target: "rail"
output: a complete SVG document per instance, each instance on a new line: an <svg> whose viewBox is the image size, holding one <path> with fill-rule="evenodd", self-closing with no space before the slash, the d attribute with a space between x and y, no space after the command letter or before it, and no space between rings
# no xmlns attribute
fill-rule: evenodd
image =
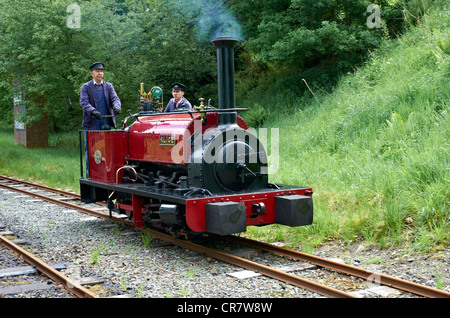
<svg viewBox="0 0 450 318"><path fill-rule="evenodd" d="M361 278L369 281L373 281L379 284L384 285L409 292L418 295L430 298L450 298L450 293L441 290L407 281L390 276L370 271L350 265L344 264L327 259L276 246L262 242L251 240L242 237L232 236L227 236L226 238L231 241L251 247L260 249L265 251L303 261L336 271Z"/></svg>
<svg viewBox="0 0 450 318"><path fill-rule="evenodd" d="M11 251L16 253L20 255L25 261L42 273L57 283L61 284L65 289L74 294L79 298L99 298L98 296L67 277L41 260L6 238L0 235L0 242L7 248Z"/></svg>
<svg viewBox="0 0 450 318"><path fill-rule="evenodd" d="M112 217L107 214L74 204L0 183L0 186L16 191L33 196L77 210L87 214L102 218L117 223L129 226L143 233L147 233L158 239L211 257L243 268L261 273L262 274L317 293L327 297L349 297L354 298L357 296L307 280L291 274L276 270L267 266L256 263L245 259L212 249L206 247L192 242L175 238L167 234L145 228L136 228L132 222L121 218ZM231 235L224 237L228 240L233 242L279 255L311 263L319 266L378 283L426 297L433 298L450 298L450 293L430 287L410 282L390 276L373 272L353 266L336 262L323 258L276 246L266 243ZM0 176L0 179L5 179L16 182L23 182L18 180ZM78 196L70 192L65 192L65 195L74 196ZM35 186L32 182L27 184ZM43 188L48 188L43 186L37 186ZM63 193L57 190L54 192Z"/></svg>

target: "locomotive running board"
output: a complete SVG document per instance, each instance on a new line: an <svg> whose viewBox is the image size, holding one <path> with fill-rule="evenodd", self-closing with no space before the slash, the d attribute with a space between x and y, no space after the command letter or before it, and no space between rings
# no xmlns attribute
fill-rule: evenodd
<svg viewBox="0 0 450 318"><path fill-rule="evenodd" d="M185 204L188 199L216 197L222 197L236 195L246 195L270 192L285 191L302 190L302 194L311 195L312 193L311 188L286 185L278 185L269 184L267 188L260 189L249 192L235 193L217 193L212 194L207 191L188 191L196 189L187 189L184 191L180 191L176 189L159 188L156 186L148 186L141 183L123 183L119 184L113 183L104 183L85 178L80 178L80 192L83 203L90 203L103 201L107 200L109 195L108 191L116 191L129 194L133 194L148 198L157 199L164 201L168 201L179 204ZM296 194L296 192L292 192L288 194Z"/></svg>
<svg viewBox="0 0 450 318"><path fill-rule="evenodd" d="M160 189L155 186L149 186L139 183L127 183L121 184L109 183L105 183L89 180L91 179L80 178L80 192L83 203L90 203L104 201L108 200L109 192L107 191L116 191L133 195L137 195L142 197L154 199L158 199L184 205L187 198L171 189L166 189L164 188Z"/></svg>

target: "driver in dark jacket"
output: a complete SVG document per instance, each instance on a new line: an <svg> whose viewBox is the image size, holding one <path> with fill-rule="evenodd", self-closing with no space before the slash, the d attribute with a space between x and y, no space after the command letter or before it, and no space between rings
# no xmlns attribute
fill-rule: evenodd
<svg viewBox="0 0 450 318"><path fill-rule="evenodd" d="M80 97L80 103L83 110L83 116L82 127L86 130L100 130L104 123L103 120L112 120L112 122L106 123L110 126L116 127L115 116L121 112L121 103L112 84L103 80L104 72L104 64L99 62L91 64L90 68L93 79L82 86ZM104 118L101 117L107 115L112 115L112 117Z"/></svg>
<svg viewBox="0 0 450 318"><path fill-rule="evenodd" d="M93 80L86 83L82 86L80 97L80 104L83 109L83 117L82 126L84 129L85 145L86 167L86 175L89 179L89 168L87 135L86 130L100 130L104 125L116 127L115 116L121 112L121 103L112 84L103 80L104 72L104 63L96 62L90 66L91 73ZM113 117L101 117L109 115Z"/></svg>

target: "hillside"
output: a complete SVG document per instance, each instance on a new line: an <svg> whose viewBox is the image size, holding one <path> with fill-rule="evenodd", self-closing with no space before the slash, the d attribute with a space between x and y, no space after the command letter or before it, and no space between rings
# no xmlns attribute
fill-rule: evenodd
<svg viewBox="0 0 450 318"><path fill-rule="evenodd" d="M410 26L408 31L398 39L386 41L381 48L373 52L364 66L342 78L333 92L328 93L316 87L310 87L313 97L310 103L284 113L280 111L273 112L263 127L279 129L280 138L279 147L280 159L278 173L273 175L272 182L312 186L315 194L315 218L313 226L281 234L272 234L275 241L277 235L290 236L292 241L314 246L325 240L338 239L351 241L362 239L382 245L403 244L422 251L448 244L449 231L449 136L448 110L450 103L450 14L442 8L435 8L424 15L416 26ZM260 230L254 230L254 236L261 235Z"/></svg>

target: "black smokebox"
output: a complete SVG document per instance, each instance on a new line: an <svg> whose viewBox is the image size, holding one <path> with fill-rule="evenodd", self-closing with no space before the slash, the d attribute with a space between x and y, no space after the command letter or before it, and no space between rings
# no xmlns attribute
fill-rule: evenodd
<svg viewBox="0 0 450 318"><path fill-rule="evenodd" d="M218 109L230 109L235 108L234 58L234 47L238 40L231 37L219 37L212 41L217 50L218 83ZM229 112L219 112L219 126L227 125L228 126L237 124L237 113L231 111Z"/></svg>

